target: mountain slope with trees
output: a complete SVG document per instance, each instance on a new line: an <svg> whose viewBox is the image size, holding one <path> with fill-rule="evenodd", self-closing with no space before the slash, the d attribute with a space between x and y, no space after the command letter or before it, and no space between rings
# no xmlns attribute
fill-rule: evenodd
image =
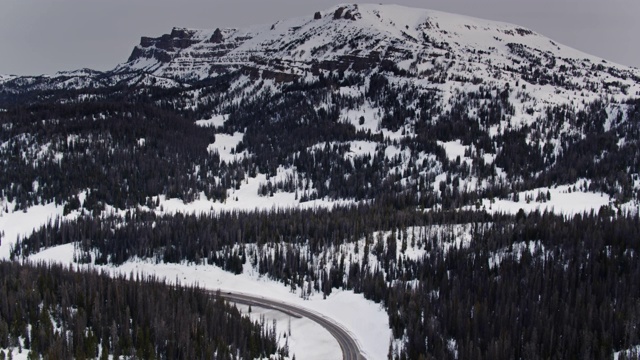
<svg viewBox="0 0 640 360"><path fill-rule="evenodd" d="M131 274L129 278L122 276L114 278L106 274L93 271L75 272L58 265L34 265L26 266L8 262L0 262L0 275L2 291L0 301L0 348L9 349L17 347L34 359L105 359L122 356L143 359L207 359L264 358L274 354L287 355L278 346L274 329L270 329L265 323L253 322L223 300L194 287L170 286L160 279ZM0 349L0 356L4 357L4 351Z"/></svg>
<svg viewBox="0 0 640 360"><path fill-rule="evenodd" d="M637 249L640 194L640 72L566 47L520 26L394 5L340 5L314 15L246 29L176 30L156 38L143 37L126 62L107 72L82 70L43 77L0 77L0 212L5 216L51 202L64 207L64 213L21 239L1 239L16 261L47 248L73 242L77 263L117 266L131 260L218 266L237 275L250 267L263 276L279 281L304 298L314 293L328 295L335 289L350 289L385 307L393 335L388 357L396 359L447 358L604 358L639 344ZM572 215L521 211L506 215L488 208L498 200L546 204L559 186L579 194L600 194L606 203L589 213ZM281 351L267 344L255 351L256 340L220 339L220 351L238 351L249 357ZM231 211L233 203L254 204L283 193L295 199L291 208ZM163 208L172 200L199 210L185 213ZM143 280L133 283L131 290L162 286ZM59 279L83 276L51 268ZM26 321L12 337L27 336ZM105 337L96 336L95 345L106 346ZM313 201L321 201L325 207L306 208ZM20 270L26 274L42 272L41 268ZM143 326L141 338L150 339Z"/></svg>

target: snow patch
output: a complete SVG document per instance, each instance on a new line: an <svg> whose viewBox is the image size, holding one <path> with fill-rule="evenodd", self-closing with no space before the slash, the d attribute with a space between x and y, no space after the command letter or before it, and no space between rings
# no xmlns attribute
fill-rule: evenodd
<svg viewBox="0 0 640 360"><path fill-rule="evenodd" d="M227 291L266 297L304 307L332 319L354 335L364 352L367 359L380 360L386 359L391 331L389 327L387 314L381 306L365 299L362 294L356 294L352 291L334 290L325 300L319 292L312 295L305 301L301 295L280 283L260 276L246 264L243 274L235 275L212 265L180 264L156 264L152 261L137 260L128 262L120 266L73 265L80 270L94 268L105 271L113 275L127 275L131 273L152 274L173 284L176 280L185 285L196 284L205 289ZM296 359L327 359L327 357L319 357L315 354L328 354L326 347L329 343L327 337L319 333L303 335L309 338L294 344ZM47 249L30 257L30 261L45 261L72 265L74 248L73 243ZM309 320L301 320L300 325L301 329L315 329L312 325L308 324ZM338 346L331 353L341 354Z"/></svg>
<svg viewBox="0 0 640 360"><path fill-rule="evenodd" d="M629 349L618 351L613 354L613 359L615 360L619 360L623 355L625 359L638 359L639 356L640 358L640 345L637 345Z"/></svg>
<svg viewBox="0 0 640 360"><path fill-rule="evenodd" d="M580 191L578 185L564 185L550 188L539 188L518 193L516 197L518 201L503 199L484 199L475 206L466 206L464 210L481 209L491 213L503 213L514 214L518 213L520 209L527 213L537 211L544 212L546 211L558 214L569 215L574 215L593 211L597 212L604 206L608 206L612 205L612 199L607 194ZM546 195L550 195L550 200L542 201L538 199Z"/></svg>
<svg viewBox="0 0 640 360"><path fill-rule="evenodd" d="M202 120L198 120L194 123L198 126L203 127L212 127L216 128L223 127L227 119L228 119L228 115L215 115L210 119Z"/></svg>
<svg viewBox="0 0 640 360"><path fill-rule="evenodd" d="M462 145L460 140L453 141L445 142L439 141L437 142L439 146L443 147L447 155L447 158L451 161L456 161L457 157L464 158L465 156L465 151L468 151L469 146Z"/></svg>
<svg viewBox="0 0 640 360"><path fill-rule="evenodd" d="M4 235L0 237L0 259L8 259L10 254L10 249L16 242L19 237L23 238L31 234L33 230L47 224L49 220L63 215L63 206L51 203L44 205L37 205L29 208L25 211L12 211L8 213L0 211L0 230ZM16 205L12 203L4 203L7 209L12 208Z"/></svg>
<svg viewBox="0 0 640 360"><path fill-rule="evenodd" d="M243 151L239 153L236 153L236 148L242 141L244 137L244 133L236 132L232 135L226 134L216 134L214 143L209 145L207 149L210 153L218 153L220 157L220 161L230 162L242 160L247 154L247 152Z"/></svg>

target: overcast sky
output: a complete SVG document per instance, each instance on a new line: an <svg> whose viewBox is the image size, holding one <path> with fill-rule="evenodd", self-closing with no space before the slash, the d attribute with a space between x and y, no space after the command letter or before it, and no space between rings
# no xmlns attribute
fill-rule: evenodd
<svg viewBox="0 0 640 360"><path fill-rule="evenodd" d="M318 10L323 10L343 1L319 0L65 0L0 0L0 74L33 75L87 67L100 70L107 70L126 60L141 36L159 36L170 31L173 26L196 28L239 27L248 25L268 23L294 16L309 16ZM457 13L518 24L530 28L559 42L618 63L640 67L640 0L391 0L392 3Z"/></svg>

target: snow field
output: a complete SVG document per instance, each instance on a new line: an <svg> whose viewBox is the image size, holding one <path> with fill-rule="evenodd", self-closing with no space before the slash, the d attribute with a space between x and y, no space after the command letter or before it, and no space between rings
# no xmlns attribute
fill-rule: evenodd
<svg viewBox="0 0 640 360"><path fill-rule="evenodd" d="M287 346L289 350L289 358L293 358L294 354L298 359L323 360L342 359L342 354L339 345L329 332L316 323L303 318L301 319L290 316L278 311L254 306L251 307L251 312L249 312L249 306L241 304L236 304L236 306L242 313L250 316L253 321L260 321L263 317L267 326L273 326L274 322L276 327L280 346ZM303 357L296 354L303 354Z"/></svg>
<svg viewBox="0 0 640 360"><path fill-rule="evenodd" d="M228 119L228 115L214 115L212 118L208 119L198 120L194 123L199 126L202 127L211 127L218 128L224 126L225 121Z"/></svg>
<svg viewBox="0 0 640 360"><path fill-rule="evenodd" d="M51 202L50 204L33 206L26 211L19 211L7 213L0 211L0 234L4 234L0 238L0 259L8 259L10 254L10 248L16 241L18 237L24 237L29 235L36 229L49 222L49 220L63 214L63 206L57 206ZM9 209L14 209L15 203L8 203L0 201L3 210L5 206Z"/></svg>
<svg viewBox="0 0 640 360"><path fill-rule="evenodd" d="M39 261L52 262L70 265L79 270L91 268L102 270L114 275L120 274L127 275L134 273L154 275L171 283L179 283L185 285L197 285L205 289L227 291L266 297L301 306L333 320L354 335L368 359L385 359L391 335L387 315L381 306L365 299L362 295L347 291L335 290L324 300L321 294L313 294L306 301L297 292L293 292L282 284L260 276L246 262L243 274L234 275L215 266L188 264L156 264L152 261L143 260L131 261L117 267L111 266L73 265L74 244L66 244L47 249L30 257L30 261ZM329 359L315 354L341 354L339 346L326 330L305 319L295 321L299 333L295 336L292 319L292 339L289 345L297 359ZM335 345L334 350L326 349L331 344ZM301 333L311 329L313 334ZM283 318L281 314L276 320Z"/></svg>
<svg viewBox="0 0 640 360"><path fill-rule="evenodd" d="M468 206L463 208L466 210L477 209L481 209L491 213L503 212L501 213L515 214L521 209L527 213L537 211L543 212L546 211L558 214L573 215L593 211L598 212L601 207L612 205L612 200L608 195L604 194L583 191L577 190L584 181L579 181L573 185L566 185L548 188L540 188L518 193L518 201L501 199L483 199L479 206ZM546 201L537 201L539 195L546 195L551 194L551 199ZM624 204L620 209L627 210L632 210L633 204Z"/></svg>
<svg viewBox="0 0 640 360"><path fill-rule="evenodd" d="M242 160L247 154L246 150L239 153L235 153L236 148L242 141L245 133L236 132L232 135L224 134L216 134L215 137L216 138L214 143L209 145L207 149L209 153L218 153L220 157L220 161L230 162Z"/></svg>

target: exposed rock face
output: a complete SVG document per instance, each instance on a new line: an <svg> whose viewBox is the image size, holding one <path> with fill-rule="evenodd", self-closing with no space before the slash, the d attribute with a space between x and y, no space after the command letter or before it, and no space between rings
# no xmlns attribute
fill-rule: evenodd
<svg viewBox="0 0 640 360"><path fill-rule="evenodd" d="M146 50L136 47L132 52L129 58L129 61L133 61L142 58L151 58L156 60L162 63L167 63L171 61L172 57L165 51L160 50L154 48Z"/></svg>
<svg viewBox="0 0 640 360"><path fill-rule="evenodd" d="M192 40L195 31L191 30L174 28L170 34L165 34L158 38L142 37L140 46L144 48L155 46L156 48L168 51L173 51L177 49L185 49L198 42Z"/></svg>
<svg viewBox="0 0 640 360"><path fill-rule="evenodd" d="M358 71L370 70L375 68L381 64L380 54L377 52L373 52L366 56L345 55L333 60L327 60L313 64L311 70L314 75L319 75L322 70L331 71L345 71L349 70Z"/></svg>
<svg viewBox="0 0 640 360"><path fill-rule="evenodd" d="M358 5L354 5L350 7L338 7L334 13L333 18L335 20L341 19L352 20L356 20L362 17L358 10Z"/></svg>
<svg viewBox="0 0 640 360"><path fill-rule="evenodd" d="M129 62L145 57L155 59L161 62L169 62L173 58L172 53L182 49L186 49L200 41L192 39L196 31L193 30L174 28L170 34L165 34L158 38L142 37L139 46L135 48L129 58Z"/></svg>
<svg viewBox="0 0 640 360"><path fill-rule="evenodd" d="M608 74L620 74L620 80L611 78L607 82L625 91L624 79L636 79L638 75L627 69L609 69L611 65L599 64L602 60L559 45L547 38L519 26L425 10L383 5L340 5L323 13L318 12L306 18L291 19L264 26L257 26L242 30L232 29L196 30L175 28L171 33L155 38L144 37L121 69L143 69L159 76L179 81L202 79L235 70L242 69L253 77L260 76L282 81L298 78L310 73L317 75L324 71L388 71L400 75L411 75L440 84L450 81L457 83L515 82L521 80L540 85L553 84L569 91L578 90L579 82L569 81L569 72L586 76L593 69Z"/></svg>
<svg viewBox="0 0 640 360"><path fill-rule="evenodd" d="M217 28L214 32L210 39L210 42L219 44L223 42L224 38L219 28Z"/></svg>
<svg viewBox="0 0 640 360"><path fill-rule="evenodd" d="M618 93L635 93L640 74L637 70L613 64L564 46L534 32L518 26L427 10L388 5L342 5L305 17L286 20L263 26L255 26L245 29L223 29L199 30L179 28L159 37L144 37L133 50L127 62L118 66L112 73L119 75L139 73L167 80L168 84L179 83L184 84L239 70L254 79L259 77L281 82L329 72L388 72L405 77L411 77L433 84L448 84L463 91L466 84L504 86L516 84L534 86L554 86L551 92L556 94L567 93L589 96L608 96ZM19 84L28 80L19 79L11 83ZM605 88L606 94L599 93Z"/></svg>

